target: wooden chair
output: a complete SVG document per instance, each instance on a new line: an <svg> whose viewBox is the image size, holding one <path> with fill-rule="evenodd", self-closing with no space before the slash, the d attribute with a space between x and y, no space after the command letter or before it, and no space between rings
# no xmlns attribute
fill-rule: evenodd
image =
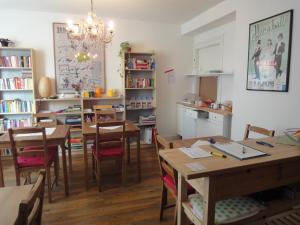
<svg viewBox="0 0 300 225"><path fill-rule="evenodd" d="M10 129L8 130L9 134L15 170L16 176L16 183L19 187L20 183L20 178L22 173L29 174L34 171L41 169L45 169L46 170L48 190L48 199L50 203L52 200L52 196L51 191L54 184L58 185L58 176L59 172L58 155L57 150L49 150L47 143L46 135L44 126L43 128L28 128ZM40 142L36 142L28 141L16 142L15 135L22 134L30 134L33 133L42 133L42 146ZM55 178L52 184L51 182L51 176L50 169L52 165L54 166ZM30 148L26 150L26 146L30 146Z"/></svg>
<svg viewBox="0 0 300 225"><path fill-rule="evenodd" d="M102 122L113 121L117 120L116 110L114 109L100 109L96 107L98 106L94 106L95 120L95 122Z"/></svg>
<svg viewBox="0 0 300 225"><path fill-rule="evenodd" d="M163 218L163 213L165 209L172 207L174 207L174 205L168 205L168 192L170 193L173 198L177 201L177 171L174 169L162 159L159 155L159 150L166 149L172 149L174 144L168 141L157 133L157 131L155 128L154 132L155 142L156 148L159 164L161 174L162 184L161 204L160 207L160 222ZM177 205L175 205L175 209L174 224L176 224L177 216Z"/></svg>
<svg viewBox="0 0 300 225"><path fill-rule="evenodd" d="M244 140L250 139L249 138L249 133L252 132L267 136L272 137L274 137L275 131L273 130L269 130L267 129L254 126L252 126L249 124L247 124L246 127L244 136Z"/></svg>
<svg viewBox="0 0 300 225"><path fill-rule="evenodd" d="M41 225L42 214L43 206L44 193L45 181L45 170L41 170L39 174L38 178L30 193L28 198L20 203L19 208L18 216L15 225Z"/></svg>
<svg viewBox="0 0 300 225"><path fill-rule="evenodd" d="M93 150L92 154L93 166L93 173L96 178L98 184L99 192L101 191L101 162L105 160L115 160L121 164L122 164L122 183L124 183L126 176L126 172L125 149L125 121L115 121L111 122L107 122L97 123L96 128L96 139L95 143L92 148ZM100 134L99 129L111 126L120 126L121 130L119 134L117 133L112 136L107 134Z"/></svg>

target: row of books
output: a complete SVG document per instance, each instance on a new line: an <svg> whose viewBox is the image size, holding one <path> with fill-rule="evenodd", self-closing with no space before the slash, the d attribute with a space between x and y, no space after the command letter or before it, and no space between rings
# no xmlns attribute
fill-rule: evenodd
<svg viewBox="0 0 300 225"><path fill-rule="evenodd" d="M65 124L70 125L80 125L81 123L81 117L79 116L68 116L67 118L66 116L65 123Z"/></svg>
<svg viewBox="0 0 300 225"><path fill-rule="evenodd" d="M126 79L126 88L149 88L154 87L154 79L150 78L134 78L130 76L127 76Z"/></svg>
<svg viewBox="0 0 300 225"><path fill-rule="evenodd" d="M32 126L32 120L31 118L21 119L13 119L1 118L0 121L0 132L4 132L8 130L9 128L13 128L28 127Z"/></svg>
<svg viewBox="0 0 300 225"><path fill-rule="evenodd" d="M0 67L16 67L27 68L31 68L32 66L32 61L31 56L1 56L0 59Z"/></svg>
<svg viewBox="0 0 300 225"><path fill-rule="evenodd" d="M79 137L73 137L75 138L71 138L70 143L71 141L71 149L74 150L81 150L83 148L82 139Z"/></svg>
<svg viewBox="0 0 300 225"><path fill-rule="evenodd" d="M148 116L139 116L139 124L147 125L148 124L155 124L156 122L156 116L154 115L150 115Z"/></svg>
<svg viewBox="0 0 300 225"><path fill-rule="evenodd" d="M15 77L11 78L0 78L0 89L7 90L14 90L29 89L33 89L33 83L32 78L24 78Z"/></svg>
<svg viewBox="0 0 300 225"><path fill-rule="evenodd" d="M152 58L148 60L146 59L129 58L128 60L127 58L126 67L128 69L138 69L142 70L153 69L155 68L155 63L153 58L152 60Z"/></svg>
<svg viewBox="0 0 300 225"><path fill-rule="evenodd" d="M32 101L16 99L14 100L0 100L0 113L12 113L29 112L33 112L33 103Z"/></svg>

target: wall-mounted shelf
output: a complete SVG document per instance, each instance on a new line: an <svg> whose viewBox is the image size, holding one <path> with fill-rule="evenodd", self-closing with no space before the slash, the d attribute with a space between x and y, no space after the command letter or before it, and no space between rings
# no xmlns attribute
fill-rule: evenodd
<svg viewBox="0 0 300 225"><path fill-rule="evenodd" d="M33 89L0 89L1 92L12 92L27 91L33 91Z"/></svg>
<svg viewBox="0 0 300 225"><path fill-rule="evenodd" d="M79 101L82 99L80 98L58 98L56 99L35 99L35 101L40 102L52 102L67 101Z"/></svg>
<svg viewBox="0 0 300 225"><path fill-rule="evenodd" d="M212 73L208 72L207 73L191 74L187 74L184 76L189 77L212 77L227 76L231 76L235 75L231 72L216 73Z"/></svg>

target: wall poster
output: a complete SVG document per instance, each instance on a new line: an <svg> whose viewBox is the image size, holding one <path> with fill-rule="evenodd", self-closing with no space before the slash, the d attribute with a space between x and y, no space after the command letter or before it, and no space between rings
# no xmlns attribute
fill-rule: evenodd
<svg viewBox="0 0 300 225"><path fill-rule="evenodd" d="M57 93L74 93L74 88L71 86L74 84L80 84L82 90L95 90L96 87L100 87L103 92L105 92L105 48L104 44L98 44L92 47L93 52L97 54L97 57L84 62L77 62L75 55L82 50L84 43L77 41L70 40L67 35L66 30L66 23L53 23L54 55L55 63L56 85L56 89Z"/></svg>
<svg viewBox="0 0 300 225"><path fill-rule="evenodd" d="M248 58L247 85L247 90L273 91L282 92L288 92L289 80L292 35L293 17L293 9L262 20L249 25L249 35Z"/></svg>

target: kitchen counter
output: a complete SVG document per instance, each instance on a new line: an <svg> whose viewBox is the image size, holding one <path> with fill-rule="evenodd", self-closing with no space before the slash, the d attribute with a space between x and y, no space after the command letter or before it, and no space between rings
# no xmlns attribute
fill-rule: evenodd
<svg viewBox="0 0 300 225"><path fill-rule="evenodd" d="M232 112L224 110L219 109L215 110L217 109L212 109L207 107L203 107L195 106L195 105L182 102L181 103L180 101L176 103L193 109L196 110L202 111L215 113L218 114L225 116L232 116Z"/></svg>

